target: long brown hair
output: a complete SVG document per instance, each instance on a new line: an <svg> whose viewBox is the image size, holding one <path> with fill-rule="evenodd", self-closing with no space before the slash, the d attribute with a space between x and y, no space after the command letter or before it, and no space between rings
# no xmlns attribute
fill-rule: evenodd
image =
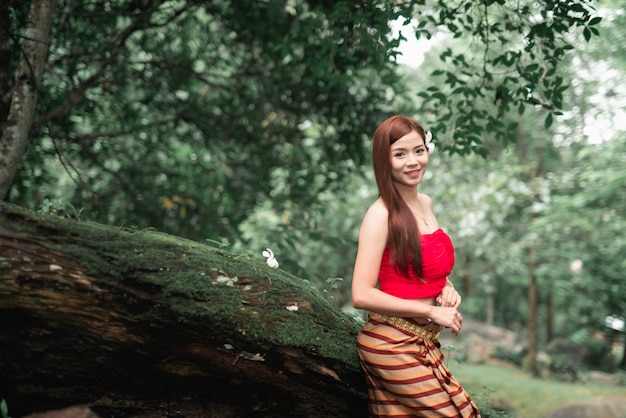
<svg viewBox="0 0 626 418"><path fill-rule="evenodd" d="M411 118L397 115L387 119L380 124L374 133L372 151L372 162L379 193L388 211L388 232L387 245L390 249L392 262L396 269L407 277L409 273L409 265L411 265L416 275L421 278L422 272L422 255L418 228L411 210L401 196L392 180L390 148L393 143L414 130L424 139L425 133L421 125Z"/></svg>

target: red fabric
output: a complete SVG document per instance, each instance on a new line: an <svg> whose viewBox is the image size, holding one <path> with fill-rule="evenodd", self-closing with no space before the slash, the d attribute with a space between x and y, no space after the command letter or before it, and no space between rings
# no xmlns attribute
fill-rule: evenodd
<svg viewBox="0 0 626 418"><path fill-rule="evenodd" d="M401 274L392 266L390 258L390 249L386 248L383 254L379 275L379 288L384 292L405 299L412 299L433 297L438 295L445 285L447 276L449 276L454 266L454 249L451 239L441 228L432 233L420 236L420 240L422 252L422 277L421 281L410 268L409 278Z"/></svg>

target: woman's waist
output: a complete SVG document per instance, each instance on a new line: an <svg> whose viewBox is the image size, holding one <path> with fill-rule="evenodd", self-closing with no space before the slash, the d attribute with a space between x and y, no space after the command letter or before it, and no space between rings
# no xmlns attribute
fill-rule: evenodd
<svg viewBox="0 0 626 418"><path fill-rule="evenodd" d="M436 303L436 298L437 297L434 296L430 297L410 298L405 299L415 302L429 305L434 306L438 303Z"/></svg>
<svg viewBox="0 0 626 418"><path fill-rule="evenodd" d="M416 336L421 337L433 341L437 341L440 333L443 327L433 322L428 318L416 317L418 318L405 318L386 315L373 312L369 312L369 318L372 320L390 325Z"/></svg>

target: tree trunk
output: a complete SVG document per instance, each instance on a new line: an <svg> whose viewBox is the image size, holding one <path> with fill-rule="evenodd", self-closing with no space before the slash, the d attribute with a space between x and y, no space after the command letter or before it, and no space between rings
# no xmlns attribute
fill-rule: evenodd
<svg viewBox="0 0 626 418"><path fill-rule="evenodd" d="M619 366L622 370L626 370L626 330L622 330L623 336L622 359L621 357L620 366Z"/></svg>
<svg viewBox="0 0 626 418"><path fill-rule="evenodd" d="M37 214L0 202L0 396L6 400L12 417L75 405L87 405L100 416L162 417L167 416L204 417L367 417L364 380L358 361L355 338L360 326L357 321L339 311L307 282L266 265L262 257L236 256L199 243L148 230L125 229Z"/></svg>
<svg viewBox="0 0 626 418"><path fill-rule="evenodd" d="M495 291L490 286L486 294L486 304L485 323L488 325L494 325L495 311Z"/></svg>
<svg viewBox="0 0 626 418"><path fill-rule="evenodd" d="M8 116L10 103L12 80L11 73L11 35L10 30L11 26L10 7L0 7L0 137L1 139L3 129L2 127Z"/></svg>
<svg viewBox="0 0 626 418"><path fill-rule="evenodd" d="M528 359L528 363L527 367L529 372L534 376L539 376L539 372L536 361L537 355L537 312L538 298L537 259L536 240L533 241L529 250L529 303L529 316L528 321L529 339L528 344L529 348ZM537 159L535 171L530 175L531 179L536 180L540 176L543 171L543 158L539 155ZM539 195L539 186L536 181L534 183L531 201L535 201ZM531 224L533 219L539 216L538 212L531 212L529 224Z"/></svg>
<svg viewBox="0 0 626 418"><path fill-rule="evenodd" d="M0 137L0 200L4 200L8 197L8 193L17 171L19 162L26 149L30 128L35 110L40 86L49 48L49 35L52 18L56 2L55 0L32 0L22 47L23 54L20 62L7 120Z"/></svg>
<svg viewBox="0 0 626 418"><path fill-rule="evenodd" d="M528 369L531 374L535 376L539 375L536 362L537 348L537 325L536 321L537 311L537 287L536 264L536 248L530 248L529 271L530 276L529 293L529 318L528 323L529 337Z"/></svg>
<svg viewBox="0 0 626 418"><path fill-rule="evenodd" d="M553 298L552 293L553 286L549 283L546 296L546 341L551 342L554 338L554 317Z"/></svg>

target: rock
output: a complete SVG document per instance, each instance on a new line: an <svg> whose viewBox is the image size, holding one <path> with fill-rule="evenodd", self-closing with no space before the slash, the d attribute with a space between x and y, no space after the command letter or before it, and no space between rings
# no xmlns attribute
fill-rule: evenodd
<svg viewBox="0 0 626 418"><path fill-rule="evenodd" d="M443 332L441 339L442 344L450 345L464 354L463 361L470 363L480 364L489 362L498 349L508 352L520 350L522 346L516 334L512 331L490 325L487 325L472 318L464 315L463 322L463 328L459 337L452 336L449 331Z"/></svg>
<svg viewBox="0 0 626 418"><path fill-rule="evenodd" d="M593 370L588 373L588 378L591 382L606 385L614 385L616 386L620 384L620 380L619 375L598 371Z"/></svg>
<svg viewBox="0 0 626 418"><path fill-rule="evenodd" d="M559 355L557 356L562 356L570 360L573 364L578 365L582 364L584 359L589 355L588 349L584 345L576 343L564 338L557 338L550 341L544 350L552 356Z"/></svg>
<svg viewBox="0 0 626 418"><path fill-rule="evenodd" d="M100 417L87 407L83 406L75 406L67 408L61 410L47 411L47 412L31 414L23 418L98 418Z"/></svg>
<svg viewBox="0 0 626 418"><path fill-rule="evenodd" d="M593 402L589 402L571 403L550 412L545 418L626 418L626 398L613 397Z"/></svg>

